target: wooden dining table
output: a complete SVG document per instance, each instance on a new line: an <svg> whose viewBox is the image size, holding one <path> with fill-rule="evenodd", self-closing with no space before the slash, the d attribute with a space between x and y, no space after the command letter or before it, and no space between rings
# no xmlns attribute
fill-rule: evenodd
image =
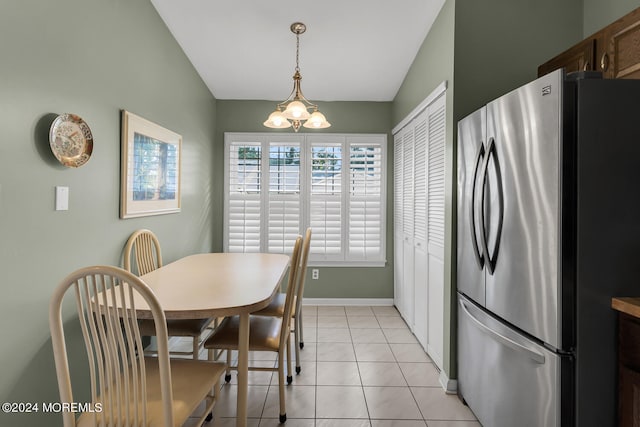
<svg viewBox="0 0 640 427"><path fill-rule="evenodd" d="M187 256L140 277L153 291L163 308L167 319L192 319L240 315L238 359L237 417L236 426L245 427L247 422L248 366L249 330L249 314L267 306L279 291L281 282L289 266L289 256L280 254L252 253L205 253ZM145 310L146 304L142 301L136 301L136 310L139 318L151 318L150 311Z"/></svg>

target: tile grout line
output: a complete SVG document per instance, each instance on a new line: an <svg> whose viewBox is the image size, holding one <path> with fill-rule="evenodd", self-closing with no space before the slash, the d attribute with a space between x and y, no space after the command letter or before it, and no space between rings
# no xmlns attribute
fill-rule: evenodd
<svg viewBox="0 0 640 427"><path fill-rule="evenodd" d="M354 354L355 361L359 379L362 393L365 404L365 407L367 411L367 418L370 426L372 425L371 420L371 414L369 409L369 405L367 401L361 374L360 369L359 363L355 347L355 343L353 340L353 336L351 333L351 327L347 318L347 324L349 328L349 333L351 338L351 342ZM377 323L377 317L376 320Z"/></svg>

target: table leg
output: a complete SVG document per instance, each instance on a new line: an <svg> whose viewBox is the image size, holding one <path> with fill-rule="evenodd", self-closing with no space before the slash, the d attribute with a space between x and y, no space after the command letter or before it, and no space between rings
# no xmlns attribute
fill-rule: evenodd
<svg viewBox="0 0 640 427"><path fill-rule="evenodd" d="M249 318L249 313L240 314L239 335L238 358L238 366L237 379L238 383L237 396L237 410L236 427L246 427L247 423L247 406L248 384L248 362L249 340L249 329L250 325Z"/></svg>

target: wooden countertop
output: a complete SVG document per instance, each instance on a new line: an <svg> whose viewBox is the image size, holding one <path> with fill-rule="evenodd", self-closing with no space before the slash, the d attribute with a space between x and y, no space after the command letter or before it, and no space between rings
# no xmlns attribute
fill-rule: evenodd
<svg viewBox="0 0 640 427"><path fill-rule="evenodd" d="M612 299L612 308L616 310L634 317L640 318L640 297L617 297Z"/></svg>

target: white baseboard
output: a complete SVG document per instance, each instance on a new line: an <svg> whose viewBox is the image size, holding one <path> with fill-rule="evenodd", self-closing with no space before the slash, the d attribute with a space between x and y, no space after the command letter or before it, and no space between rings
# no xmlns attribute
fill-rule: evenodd
<svg viewBox="0 0 640 427"><path fill-rule="evenodd" d="M457 394L457 380L450 380L444 371L440 371L439 380L440 383L443 388L447 394Z"/></svg>
<svg viewBox="0 0 640 427"><path fill-rule="evenodd" d="M393 298L309 298L305 297L303 301L303 305L316 306L328 306L326 305L335 306L393 306L394 302Z"/></svg>

